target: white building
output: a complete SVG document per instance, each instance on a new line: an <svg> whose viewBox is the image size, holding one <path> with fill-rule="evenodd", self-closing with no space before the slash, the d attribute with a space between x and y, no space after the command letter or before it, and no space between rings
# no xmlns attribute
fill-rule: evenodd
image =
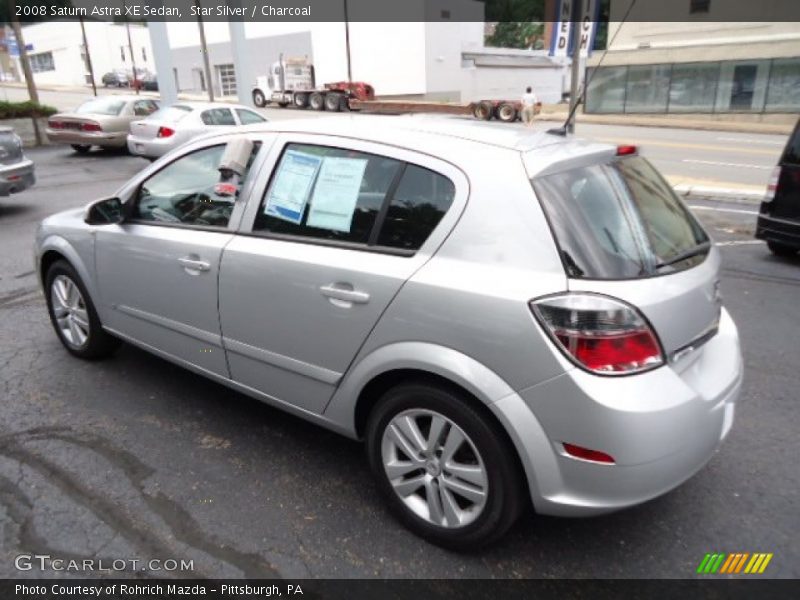
<svg viewBox="0 0 800 600"><path fill-rule="evenodd" d="M80 23L76 21L50 21L24 26L23 31L26 45L33 48L28 51L36 84L75 85L85 85L90 83L88 66L84 49ZM125 25L87 20L85 24L87 41L97 85L101 85L101 78L104 73L118 69L131 72L133 62L138 69L155 71L148 29L140 25L130 24L130 31L133 50L132 57ZM14 65L17 76L21 79L22 70L17 57Z"/></svg>

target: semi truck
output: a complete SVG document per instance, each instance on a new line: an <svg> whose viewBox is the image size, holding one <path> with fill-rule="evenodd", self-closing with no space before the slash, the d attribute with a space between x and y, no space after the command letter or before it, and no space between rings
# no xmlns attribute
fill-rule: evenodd
<svg viewBox="0 0 800 600"><path fill-rule="evenodd" d="M315 81L314 66L306 57L281 57L271 65L268 75L258 77L252 92L253 103L260 108L272 103L282 108L292 106L298 109L326 110L331 112L348 111L360 111L387 114L416 113L430 113L468 115L484 120L497 119L504 122L513 122L521 118L521 101L489 99L468 103L458 103L376 99L374 87L364 82L343 81L328 83L318 87ZM542 109L540 102L536 107L536 114Z"/></svg>

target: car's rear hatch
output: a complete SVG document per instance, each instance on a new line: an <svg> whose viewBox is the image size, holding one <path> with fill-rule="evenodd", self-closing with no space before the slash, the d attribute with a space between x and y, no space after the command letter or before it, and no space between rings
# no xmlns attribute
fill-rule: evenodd
<svg viewBox="0 0 800 600"><path fill-rule="evenodd" d="M14 164L23 159L23 152L19 137L15 133L12 127L0 127L0 164L6 165Z"/></svg>
<svg viewBox="0 0 800 600"><path fill-rule="evenodd" d="M669 185L646 160L636 155L632 148L621 149L623 156L611 149L580 154L582 147L576 147L577 157L561 152L566 158L542 170L536 168L537 161L531 156L525 160L536 193L548 219L568 277L568 290L604 294L625 301L638 309L651 324L658 336L668 359L700 346L714 334L720 317L719 278L719 256L709 237Z"/></svg>
<svg viewBox="0 0 800 600"><path fill-rule="evenodd" d="M130 133L135 137L142 140L149 140L158 137L162 128L168 128L174 132L179 122L189 114L192 110L191 106L181 105L175 105L160 109L153 113L148 118L141 120L132 122L130 128Z"/></svg>
<svg viewBox="0 0 800 600"><path fill-rule="evenodd" d="M778 165L775 170L772 183L774 195L770 203L766 201L762 204L761 213L774 218L800 223L800 120L789 139Z"/></svg>

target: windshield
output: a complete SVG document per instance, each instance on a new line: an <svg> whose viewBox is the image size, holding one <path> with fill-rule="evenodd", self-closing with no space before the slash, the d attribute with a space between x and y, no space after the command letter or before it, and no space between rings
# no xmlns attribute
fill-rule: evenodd
<svg viewBox="0 0 800 600"><path fill-rule="evenodd" d="M75 112L81 114L97 114L113 116L119 115L127 101L115 98L95 98L85 102L78 107Z"/></svg>
<svg viewBox="0 0 800 600"><path fill-rule="evenodd" d="M585 166L533 179L533 186L546 212L561 253L562 260L570 277L593 279L630 279L664 274L686 269L701 263L708 253L710 246L708 237L697 221L677 197L669 185L643 157L632 157L605 163Z"/></svg>
<svg viewBox="0 0 800 600"><path fill-rule="evenodd" d="M192 111L190 107L182 105L174 105L160 109L151 114L148 119L174 123L180 120Z"/></svg>

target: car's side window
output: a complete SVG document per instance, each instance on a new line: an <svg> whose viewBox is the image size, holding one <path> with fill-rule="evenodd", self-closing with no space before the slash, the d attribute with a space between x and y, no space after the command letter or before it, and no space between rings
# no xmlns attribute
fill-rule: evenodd
<svg viewBox="0 0 800 600"><path fill-rule="evenodd" d="M175 225L214 227L224 228L228 225L238 190L236 195L218 194L215 188L220 178L218 166L225 149L225 145L217 145L182 156L153 175L140 186L132 216L133 220ZM258 149L257 143L253 149L248 166L248 170ZM243 186L247 172L239 182L239 191Z"/></svg>
<svg viewBox="0 0 800 600"><path fill-rule="evenodd" d="M228 125L235 126L236 123L232 113L229 108L216 108L212 109L208 109L201 114L201 119L203 123L207 125L222 126Z"/></svg>
<svg viewBox="0 0 800 600"><path fill-rule="evenodd" d="M414 165L408 165L390 202L386 216L379 233L377 243L381 246L410 250L419 249L450 207L453 201L455 190L453 183L443 176L430 170Z"/></svg>
<svg viewBox="0 0 800 600"><path fill-rule="evenodd" d="M252 111L243 109L236 109L237 114L240 120L243 125L262 123L266 121L266 119L260 115Z"/></svg>
<svg viewBox="0 0 800 600"><path fill-rule="evenodd" d="M135 116L148 116L157 110L158 106L156 103L151 100L139 100L133 103L133 112Z"/></svg>
<svg viewBox="0 0 800 600"><path fill-rule="evenodd" d="M387 195L396 184L396 180L404 165L401 161L376 155L338 148L312 145L290 144L285 149L262 201L254 226L254 231L306 237L347 243L368 244Z"/></svg>

